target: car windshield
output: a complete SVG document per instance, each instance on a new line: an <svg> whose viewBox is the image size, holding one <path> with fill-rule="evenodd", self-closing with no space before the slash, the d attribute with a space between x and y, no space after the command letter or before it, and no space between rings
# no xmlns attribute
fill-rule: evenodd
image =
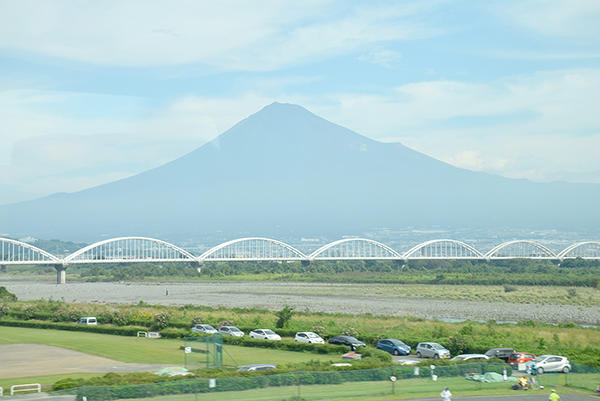
<svg viewBox="0 0 600 401"><path fill-rule="evenodd" d="M393 339L388 340L394 344L394 345L405 346L406 344L399 340Z"/></svg>
<svg viewBox="0 0 600 401"><path fill-rule="evenodd" d="M445 348L441 346L442 345L436 344L431 344L433 346L431 347L438 350L442 350Z"/></svg>
<svg viewBox="0 0 600 401"><path fill-rule="evenodd" d="M264 333L268 335L272 335L276 334L276 333L269 329L265 329L267 330L264 330Z"/></svg>
<svg viewBox="0 0 600 401"><path fill-rule="evenodd" d="M241 332L241 330L236 327L232 327L231 326L230 331L237 332Z"/></svg>
<svg viewBox="0 0 600 401"><path fill-rule="evenodd" d="M213 326L209 325L202 325L201 327L207 330L215 330Z"/></svg>
<svg viewBox="0 0 600 401"><path fill-rule="evenodd" d="M307 332L309 333L306 333L307 337L312 338L318 338L320 337L316 334L311 332Z"/></svg>
<svg viewBox="0 0 600 401"><path fill-rule="evenodd" d="M349 336L345 338L347 339L347 340L351 342L360 342L359 340L354 337Z"/></svg>
<svg viewBox="0 0 600 401"><path fill-rule="evenodd" d="M467 358L468 357L464 355L460 355L453 358L455 360L463 360Z"/></svg>

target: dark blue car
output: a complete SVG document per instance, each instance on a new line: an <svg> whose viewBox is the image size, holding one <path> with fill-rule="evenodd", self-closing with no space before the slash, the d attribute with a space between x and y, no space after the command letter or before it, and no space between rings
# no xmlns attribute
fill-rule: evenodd
<svg viewBox="0 0 600 401"><path fill-rule="evenodd" d="M382 339L377 342L376 348L386 351L394 355L409 355L411 351L410 347L401 341L397 339Z"/></svg>

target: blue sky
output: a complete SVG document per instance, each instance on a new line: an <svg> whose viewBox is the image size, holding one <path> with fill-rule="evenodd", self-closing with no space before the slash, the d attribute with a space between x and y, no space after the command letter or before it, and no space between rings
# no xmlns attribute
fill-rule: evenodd
<svg viewBox="0 0 600 401"><path fill-rule="evenodd" d="M0 204L60 192L71 192L141 172L189 152L273 101L298 103L321 116L377 140L401 142L410 147L460 167L538 181L600 182L600 23L600 2L595 0L447 1L392 1L388 2L308 1L210 2L188 1L55 1L49 2L0 0L0 168Z"/></svg>

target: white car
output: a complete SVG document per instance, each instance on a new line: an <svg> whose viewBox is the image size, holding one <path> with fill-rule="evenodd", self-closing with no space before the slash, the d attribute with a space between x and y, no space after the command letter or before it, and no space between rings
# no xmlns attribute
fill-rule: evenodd
<svg viewBox="0 0 600 401"><path fill-rule="evenodd" d="M277 341L281 340L281 337L276 333L269 329L254 329L256 330L252 330L249 334L250 337L256 339L273 340Z"/></svg>
<svg viewBox="0 0 600 401"><path fill-rule="evenodd" d="M97 325L97 321L96 317L80 317L77 323L77 324L84 325Z"/></svg>
<svg viewBox="0 0 600 401"><path fill-rule="evenodd" d="M487 360L491 359L487 356L483 354L462 354L456 356L451 359L451 361L458 361L477 360Z"/></svg>
<svg viewBox="0 0 600 401"><path fill-rule="evenodd" d="M223 335L226 335L238 337L243 337L244 333L238 328L234 326L220 326L217 332Z"/></svg>
<svg viewBox="0 0 600 401"><path fill-rule="evenodd" d="M295 343L296 342L308 343L319 344L324 344L324 340L317 334L313 332L297 332L294 338Z"/></svg>
<svg viewBox="0 0 600 401"><path fill-rule="evenodd" d="M539 356L532 361L527 362L527 365L533 365L538 374L542 374L546 372L560 372L567 373L571 370L571 366L569 360L565 357L554 355L543 355Z"/></svg>
<svg viewBox="0 0 600 401"><path fill-rule="evenodd" d="M212 326L207 324L197 324L193 326L191 330L194 332L196 332L208 334L214 334L218 333L216 329Z"/></svg>

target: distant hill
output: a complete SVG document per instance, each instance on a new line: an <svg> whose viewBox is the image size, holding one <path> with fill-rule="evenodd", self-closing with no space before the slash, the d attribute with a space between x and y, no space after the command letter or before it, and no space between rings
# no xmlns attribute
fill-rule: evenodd
<svg viewBox="0 0 600 401"><path fill-rule="evenodd" d="M357 233L379 228L401 229L407 226L433 226L487 228L502 227L551 228L575 230L597 227L600 222L600 184L535 183L456 168L399 144L380 143L325 120L297 105L273 103L240 122L211 142L172 162L129 178L74 193L62 193L31 201L0 207L0 233L89 241L105 236L128 235L156 236L173 240L213 236L232 238L244 235L265 235L279 237Z"/></svg>

